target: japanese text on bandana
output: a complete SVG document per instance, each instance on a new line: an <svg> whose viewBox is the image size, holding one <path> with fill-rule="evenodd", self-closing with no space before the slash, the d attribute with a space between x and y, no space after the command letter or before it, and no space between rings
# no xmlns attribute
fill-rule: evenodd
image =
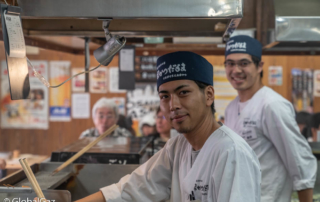
<svg viewBox="0 0 320 202"><path fill-rule="evenodd" d="M164 76L163 80L170 78L177 77L186 76L188 75L182 72L186 72L186 65L183 63L179 64L170 65L169 67L157 71L157 79L159 79L159 77L163 77ZM176 73L178 74L173 74ZM166 75L169 74L171 75Z"/></svg>
<svg viewBox="0 0 320 202"><path fill-rule="evenodd" d="M246 48L246 42L237 42L233 44L227 44L226 52L227 50L228 52L231 48L232 50L230 51L238 50L244 50L245 52Z"/></svg>

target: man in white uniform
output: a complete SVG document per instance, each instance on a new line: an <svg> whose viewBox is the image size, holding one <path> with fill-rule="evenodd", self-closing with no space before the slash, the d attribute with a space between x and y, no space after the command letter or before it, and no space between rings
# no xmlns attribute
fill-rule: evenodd
<svg viewBox="0 0 320 202"><path fill-rule="evenodd" d="M261 190L261 202L289 202L293 190L298 191L300 202L311 202L316 177L317 163L306 140L300 133L299 128L295 120L295 115L293 105L280 95L271 89L263 85L261 81L262 75L263 62L261 62L262 46L257 40L247 36L234 36L228 42L226 48L226 59L225 63L226 73L229 81L238 92L238 96L230 103L225 112L225 124L246 140L258 156L261 166L262 177Z"/></svg>
<svg viewBox="0 0 320 202"><path fill-rule="evenodd" d="M93 201L121 202L125 201L144 202L154 202L166 200L173 202L188 202L192 201L203 202L260 202L260 169L258 159L253 151L246 142L229 128L217 122L214 117L214 108L213 69L211 64L201 56L190 52L175 52L160 57L157 62L157 83L161 109L166 119L170 121L173 127L182 134L169 140L165 146L148 161L135 170L132 174L124 177L117 183L103 188L98 192L77 202Z"/></svg>

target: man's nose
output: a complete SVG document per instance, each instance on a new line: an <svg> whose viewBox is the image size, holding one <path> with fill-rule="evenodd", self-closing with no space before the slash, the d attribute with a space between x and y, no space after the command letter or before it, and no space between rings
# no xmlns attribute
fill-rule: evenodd
<svg viewBox="0 0 320 202"><path fill-rule="evenodd" d="M242 68L238 65L240 64L235 64L234 68L233 69L233 73L241 73L242 72Z"/></svg>
<svg viewBox="0 0 320 202"><path fill-rule="evenodd" d="M170 111L174 111L181 108L179 97L177 95L173 95L171 96L170 105Z"/></svg>

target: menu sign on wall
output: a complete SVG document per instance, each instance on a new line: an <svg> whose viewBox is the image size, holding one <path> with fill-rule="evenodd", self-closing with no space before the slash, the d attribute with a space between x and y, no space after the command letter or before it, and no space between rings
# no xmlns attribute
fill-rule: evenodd
<svg viewBox="0 0 320 202"><path fill-rule="evenodd" d="M136 82L156 82L157 80L157 68L156 64L157 62L158 56L136 56L135 59L135 76Z"/></svg>
<svg viewBox="0 0 320 202"><path fill-rule="evenodd" d="M295 68L291 70L292 82L292 102L294 106L296 111L306 111L312 114L313 110L313 71L308 69L303 70L298 68Z"/></svg>

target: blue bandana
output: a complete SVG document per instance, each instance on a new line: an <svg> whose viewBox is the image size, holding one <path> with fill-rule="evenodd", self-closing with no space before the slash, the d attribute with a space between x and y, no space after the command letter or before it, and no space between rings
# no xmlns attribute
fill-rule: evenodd
<svg viewBox="0 0 320 202"><path fill-rule="evenodd" d="M225 54L226 58L229 54L238 53L245 53L256 57L260 59L261 60L262 51L262 47L261 43L257 40L248 36L242 35L238 35L240 36L235 36L230 38L226 45L226 49Z"/></svg>
<svg viewBox="0 0 320 202"><path fill-rule="evenodd" d="M206 59L199 55L191 52L182 51L180 52L175 52L164 55L158 58L157 63L157 89L159 89L159 86L165 83L176 80L190 80L197 81L213 86L213 67Z"/></svg>

